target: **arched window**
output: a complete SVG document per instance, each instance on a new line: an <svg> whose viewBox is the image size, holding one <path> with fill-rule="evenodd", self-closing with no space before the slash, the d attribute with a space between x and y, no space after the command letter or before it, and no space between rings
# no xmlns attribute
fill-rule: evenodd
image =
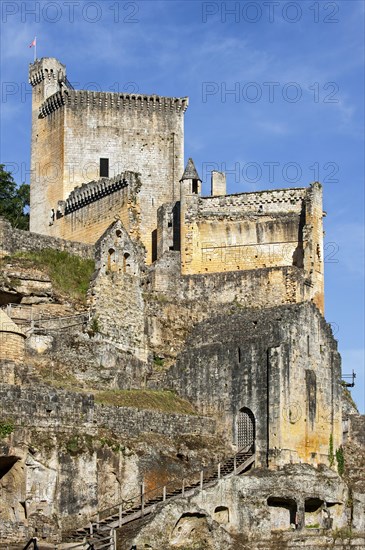
<svg viewBox="0 0 365 550"><path fill-rule="evenodd" d="M130 254L127 252L125 252L123 256L123 273L128 273L130 270L130 259L129 261Z"/></svg>
<svg viewBox="0 0 365 550"><path fill-rule="evenodd" d="M254 415L250 409L244 407L238 412L237 421L237 445L239 449L241 449L247 446L253 446L255 441L255 419Z"/></svg>
<svg viewBox="0 0 365 550"><path fill-rule="evenodd" d="M116 271L116 257L115 250L112 248L111 247L108 251L108 255L107 270L110 272Z"/></svg>

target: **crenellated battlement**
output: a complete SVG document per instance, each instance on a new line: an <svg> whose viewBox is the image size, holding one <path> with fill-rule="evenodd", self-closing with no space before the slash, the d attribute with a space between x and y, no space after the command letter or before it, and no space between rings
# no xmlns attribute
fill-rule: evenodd
<svg viewBox="0 0 365 550"><path fill-rule="evenodd" d="M185 112L188 106L188 98L172 98L154 95L146 95L124 94L108 92L101 92L93 91L64 89L47 98L40 108L40 114L42 118L47 116L59 108L65 105L73 109L81 108L85 107L97 109L125 109L142 111L146 113L154 111L175 112ZM38 76L34 78L42 78Z"/></svg>
<svg viewBox="0 0 365 550"><path fill-rule="evenodd" d="M231 217L236 213L241 216L245 213L265 214L286 213L300 213L302 209L302 204L308 190L307 188L293 188L291 189L283 189L262 191L219 196L199 197L196 203L192 202L191 207L204 217L218 217L228 213Z"/></svg>
<svg viewBox="0 0 365 550"><path fill-rule="evenodd" d="M39 109L39 114L40 118L44 118L65 105L65 94L59 91L54 94L48 98L44 102Z"/></svg>
<svg viewBox="0 0 365 550"><path fill-rule="evenodd" d="M60 203L65 204L64 211L66 215L102 198L128 186L136 176L133 172L126 172L116 176L113 178L102 178L97 181L92 181L84 184L80 187L76 187L70 194L64 203L61 200Z"/></svg>
<svg viewBox="0 0 365 550"><path fill-rule="evenodd" d="M53 81L60 82L65 80L66 76L66 67L55 58L43 58L41 59L37 59L34 63L30 64L29 71L29 82L33 87L39 84L43 81Z"/></svg>

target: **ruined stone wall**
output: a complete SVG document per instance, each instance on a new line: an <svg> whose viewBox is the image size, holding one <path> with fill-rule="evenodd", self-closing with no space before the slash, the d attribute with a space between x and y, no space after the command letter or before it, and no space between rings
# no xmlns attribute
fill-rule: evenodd
<svg viewBox="0 0 365 550"><path fill-rule="evenodd" d="M17 229L12 227L10 222L0 217L0 257L6 255L18 252L25 252L41 250L48 248L56 250L65 251L70 254L79 256L85 259L94 259L94 246L78 242L73 242L62 239Z"/></svg>
<svg viewBox="0 0 365 550"><path fill-rule="evenodd" d="M306 189L288 189L214 197L202 197L191 195L182 200L182 235L184 242L182 249L182 273L186 274L237 270L290 265L301 265L300 249L303 202Z"/></svg>
<svg viewBox="0 0 365 550"><path fill-rule="evenodd" d="M329 438L332 433L335 449L342 443L342 434L340 402L340 366L336 343L332 336L330 329L314 306L304 304L260 310L247 310L241 313L214 317L195 326L191 332L185 348L167 375L167 380L178 393L197 405L202 414L218 414L232 438L232 442L237 444L237 420L239 411L246 407L252 411L256 424L256 448L261 465L303 461L314 464L328 461Z"/></svg>
<svg viewBox="0 0 365 550"><path fill-rule="evenodd" d="M219 313L231 313L247 307L262 308L311 301L312 289L308 286L302 269L292 266L230 272L212 273L205 275L181 275L180 266L180 253L171 251L167 253L150 268L145 286L145 295L150 345L157 355L162 354L168 357L175 357L178 352L182 350L186 337L193 329L194 324Z"/></svg>
<svg viewBox="0 0 365 550"><path fill-rule="evenodd" d="M323 258L322 197L320 184L315 183L307 189L287 189L213 197L201 197L197 195L181 195L181 273L185 275L247 270L256 270L272 267L294 266L304 270L311 292L313 300L322 312L324 308L323 293ZM281 286L281 293L286 291Z"/></svg>
<svg viewBox="0 0 365 550"><path fill-rule="evenodd" d="M365 448L365 415L355 414L351 414L349 417L349 437L351 441Z"/></svg>

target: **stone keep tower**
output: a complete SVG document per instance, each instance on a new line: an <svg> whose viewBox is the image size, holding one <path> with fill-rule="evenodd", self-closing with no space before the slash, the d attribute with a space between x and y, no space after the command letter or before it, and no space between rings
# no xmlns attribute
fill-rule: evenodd
<svg viewBox="0 0 365 550"><path fill-rule="evenodd" d="M153 260L153 244L156 240L157 210L163 203L176 201L179 197L179 180L184 169L183 160L183 116L188 104L188 98L171 98L152 95L127 94L74 90L67 80L65 66L55 58L43 58L30 65L29 79L33 89L32 115L31 192L31 231L89 243L95 242L116 217L127 217L128 202L137 203L140 210L138 236L146 247L148 264ZM93 200L88 200L88 207L80 201L74 205L74 214L71 222L69 209L57 216L58 201L66 202L74 188L94 182L92 194L85 186L86 195L93 195ZM120 189L128 186L124 176L126 172L139 173L139 185L133 189L134 197ZM113 178L122 181L121 185L106 186L104 181ZM103 189L95 191L95 182L102 178ZM98 199L107 195L109 199L100 204Z"/></svg>

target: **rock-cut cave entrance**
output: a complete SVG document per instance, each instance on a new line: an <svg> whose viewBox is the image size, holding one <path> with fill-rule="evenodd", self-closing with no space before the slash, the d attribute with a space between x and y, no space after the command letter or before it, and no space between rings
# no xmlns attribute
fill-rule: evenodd
<svg viewBox="0 0 365 550"><path fill-rule="evenodd" d="M11 469L14 465L19 459L19 457L15 456L0 456L0 479L2 479Z"/></svg>

